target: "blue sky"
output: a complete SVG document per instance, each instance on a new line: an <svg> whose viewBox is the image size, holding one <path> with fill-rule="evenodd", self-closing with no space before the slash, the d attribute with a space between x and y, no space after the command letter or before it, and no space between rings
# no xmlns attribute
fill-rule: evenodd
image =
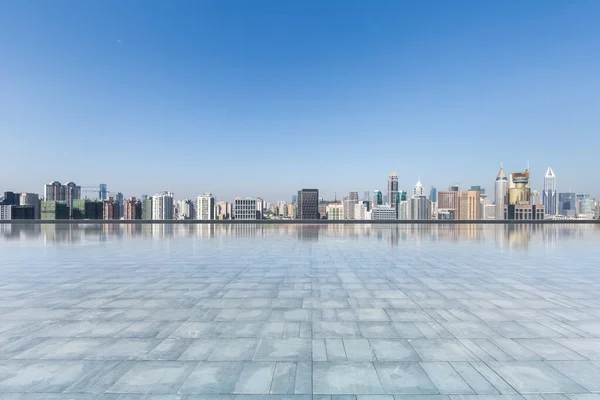
<svg viewBox="0 0 600 400"><path fill-rule="evenodd" d="M600 1L526 0L455 1L343 0L321 1L64 1L0 1L0 190L41 192L44 182L69 180L88 186L106 183L111 191L121 191L127 196L170 190L179 198L210 191L223 200L237 196L261 196L269 200L287 199L301 187L318 187L326 198L356 190L385 189L389 172L397 170L401 188L410 190L419 177L425 186L480 185L491 191L501 160L508 172L522 170L530 160L534 187L540 188L547 165L553 166L560 191L573 190L600 196L598 151L600 142Z"/></svg>

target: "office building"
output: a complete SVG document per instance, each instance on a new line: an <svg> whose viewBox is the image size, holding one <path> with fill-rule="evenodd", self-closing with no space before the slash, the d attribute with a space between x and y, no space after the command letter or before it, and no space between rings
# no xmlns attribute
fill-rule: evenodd
<svg viewBox="0 0 600 400"><path fill-rule="evenodd" d="M120 213L120 205L113 197L109 197L109 199L104 202L103 219L106 220L119 220L121 216Z"/></svg>
<svg viewBox="0 0 600 400"><path fill-rule="evenodd" d="M257 205L257 200L253 198L246 198L236 197L234 201L233 208L233 215L234 220L242 221L245 220L258 220Z"/></svg>
<svg viewBox="0 0 600 400"><path fill-rule="evenodd" d="M510 205L520 204L521 205L529 205L531 196L530 181L530 173L528 168L525 172L517 172L511 173L508 186L508 199L507 204Z"/></svg>
<svg viewBox="0 0 600 400"><path fill-rule="evenodd" d="M495 210L495 220L505 220L505 207L507 203L506 199L507 195L508 185L508 180L504 171L502 164L501 165L500 170L496 178L495 185L495 194L494 198Z"/></svg>
<svg viewBox="0 0 600 400"><path fill-rule="evenodd" d="M356 205L355 203L354 218L356 220L365 220L369 209L368 205L368 201L359 201Z"/></svg>
<svg viewBox="0 0 600 400"><path fill-rule="evenodd" d="M472 185L470 189L468 190L472 191L476 191L480 192L480 195L486 193L484 188L483 188L479 185Z"/></svg>
<svg viewBox="0 0 600 400"><path fill-rule="evenodd" d="M72 204L71 217L73 219L79 219L100 220L104 219L104 204L102 201L98 201L85 199L75 199Z"/></svg>
<svg viewBox="0 0 600 400"><path fill-rule="evenodd" d="M108 185L100 183L102 184L99 184L99 191L98 196L99 200L104 201L108 200L108 193L107 186Z"/></svg>
<svg viewBox="0 0 600 400"><path fill-rule="evenodd" d="M398 195L398 176L396 172L391 172L388 177L387 196L387 203L392 205L395 206L395 205L398 201L397 197Z"/></svg>
<svg viewBox="0 0 600 400"><path fill-rule="evenodd" d="M437 220L442 220L446 221L455 220L456 218L455 211L457 210L451 209L446 209L438 208L436 214Z"/></svg>
<svg viewBox="0 0 600 400"><path fill-rule="evenodd" d="M12 207L14 206L10 205L0 204L0 220L11 220L12 218Z"/></svg>
<svg viewBox="0 0 600 400"><path fill-rule="evenodd" d="M355 205L358 204L358 192L356 191L350 191L348 196L343 202L344 219L347 220L355 220L354 215Z"/></svg>
<svg viewBox="0 0 600 400"><path fill-rule="evenodd" d="M287 217L287 205L285 201L278 201L277 204L277 212L280 217Z"/></svg>
<svg viewBox="0 0 600 400"><path fill-rule="evenodd" d="M221 220L230 220L232 216L232 205L230 202L224 201L219 201L215 206L215 213L216 219Z"/></svg>
<svg viewBox="0 0 600 400"><path fill-rule="evenodd" d="M396 208L396 215L398 220L402 220L405 221L410 219L409 210L409 202L406 200L400 200Z"/></svg>
<svg viewBox="0 0 600 400"><path fill-rule="evenodd" d="M134 197L129 198L131 199L125 200L124 205L124 214L123 216L125 220L138 220L142 219L142 202Z"/></svg>
<svg viewBox="0 0 600 400"><path fill-rule="evenodd" d="M370 212L371 216L371 220L397 220L396 213L396 209L389 204L385 205L378 205L373 207Z"/></svg>
<svg viewBox="0 0 600 400"><path fill-rule="evenodd" d="M364 191L363 195L363 199L361 200L365 201L369 201L371 200L369 196L369 191Z"/></svg>
<svg viewBox="0 0 600 400"><path fill-rule="evenodd" d="M41 201L41 220L50 220L69 219L69 208L65 200L59 201L49 200L51 201Z"/></svg>
<svg viewBox="0 0 600 400"><path fill-rule="evenodd" d="M577 215L583 218L592 219L594 215L594 211L595 203L594 199L588 194L577 194Z"/></svg>
<svg viewBox="0 0 600 400"><path fill-rule="evenodd" d="M318 210L319 206L319 202L318 189L303 189L298 191L297 204L297 210L296 219L320 219ZM358 199L358 192L356 192L357 201Z"/></svg>
<svg viewBox="0 0 600 400"><path fill-rule="evenodd" d="M495 204L485 204L483 208L483 214L482 219L487 220L494 220L496 217Z"/></svg>
<svg viewBox="0 0 600 400"><path fill-rule="evenodd" d="M202 195L197 197L196 202L196 219L201 220L215 220L215 199L212 194L207 192Z"/></svg>
<svg viewBox="0 0 600 400"><path fill-rule="evenodd" d="M166 191L161 194L157 194L152 197L152 220L173 220L173 193Z"/></svg>
<svg viewBox="0 0 600 400"><path fill-rule="evenodd" d="M0 220L31 220L35 219L35 210L34 206L28 205L0 205Z"/></svg>
<svg viewBox="0 0 600 400"><path fill-rule="evenodd" d="M510 204L506 206L506 219L511 220L543 220L545 217L545 211L543 205L517 204Z"/></svg>
<svg viewBox="0 0 600 400"><path fill-rule="evenodd" d="M142 220L152 220L153 207L152 204L152 197L147 197L146 199L142 200Z"/></svg>
<svg viewBox="0 0 600 400"><path fill-rule="evenodd" d="M481 219L481 206L480 191L475 191L470 190L468 191L459 192L459 220L477 220Z"/></svg>
<svg viewBox="0 0 600 400"><path fill-rule="evenodd" d="M576 217L577 209L576 211L577 205L577 200L576 193L570 192L565 193L558 193L558 214L563 216L570 217Z"/></svg>
<svg viewBox="0 0 600 400"><path fill-rule="evenodd" d="M115 201L119 204L120 210L119 215L122 216L124 215L124 197L123 193L119 192L118 191L115 195Z"/></svg>
<svg viewBox="0 0 600 400"><path fill-rule="evenodd" d="M34 207L34 219L41 219L41 205L39 195L34 193L20 193L19 205L32 206Z"/></svg>
<svg viewBox="0 0 600 400"><path fill-rule="evenodd" d="M431 201L425 196L424 191L424 187L419 179L413 190L413 195L409 203L409 220L431 220Z"/></svg>
<svg viewBox="0 0 600 400"><path fill-rule="evenodd" d="M543 205L543 193L535 189L533 189L531 190L530 199L530 204L533 205Z"/></svg>
<svg viewBox="0 0 600 400"><path fill-rule="evenodd" d="M7 192L4 192L3 200L1 202L0 200L0 204L5 205L19 205L20 198L19 194L9 191L5 191Z"/></svg>
<svg viewBox="0 0 600 400"><path fill-rule="evenodd" d="M287 209L288 218L295 219L296 215L297 207L295 203L290 203L292 204L288 204Z"/></svg>
<svg viewBox="0 0 600 400"><path fill-rule="evenodd" d="M343 220L344 218L343 203L339 201L335 201L331 202L327 205L326 210L326 215L328 220Z"/></svg>
<svg viewBox="0 0 600 400"><path fill-rule="evenodd" d="M553 216L557 215L558 211L558 200L556 186L556 177L550 166L547 171L544 178L544 186L542 194L542 202L544 206L546 212L548 216Z"/></svg>
<svg viewBox="0 0 600 400"><path fill-rule="evenodd" d="M374 190L373 192L373 196L372 203L373 201L373 206L382 205L383 205L383 196L381 191L379 190Z"/></svg>
<svg viewBox="0 0 600 400"><path fill-rule="evenodd" d="M256 200L256 210L257 214L256 218L259 219L259 220L264 218L264 213L266 205L266 203L262 198L258 197Z"/></svg>
<svg viewBox="0 0 600 400"><path fill-rule="evenodd" d="M442 210L448 210L453 212L445 213L445 216L450 216L453 218L458 217L460 203L459 198L461 193L457 191L441 191L437 193L438 205L437 203L438 214Z"/></svg>
<svg viewBox="0 0 600 400"><path fill-rule="evenodd" d="M437 202L437 189L435 187L431 187L430 192L430 198L431 202Z"/></svg>

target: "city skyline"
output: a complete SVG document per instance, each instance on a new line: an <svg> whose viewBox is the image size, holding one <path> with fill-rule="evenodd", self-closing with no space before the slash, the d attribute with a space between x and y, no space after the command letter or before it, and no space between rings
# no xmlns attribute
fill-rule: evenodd
<svg viewBox="0 0 600 400"><path fill-rule="evenodd" d="M596 116L600 103L600 52L595 39L600 33L597 21L600 3L594 1L529 3L513 1L462 1L432 5L425 2L385 2L374 7L368 2L240 2L157 3L145 4L142 14L136 1L124 4L69 2L43 7L39 1L0 4L0 58L4 83L0 103L3 155L3 164L20 167L0 169L1 185L28 192L39 192L39 184L57 178L88 185L105 183L129 196L170 190L187 199L209 190L221 199L244 195L284 200L301 187L318 187L326 198L353 189L386 191L385 175L397 170L400 188L409 189L419 177L425 186L445 187L455 182L492 188L489 177L497 174L497 158L510 170L521 170L525 159L531 161L532 186L542 191L543 173L549 164L560 175L558 191L588 192L599 198L600 178L595 172L595 152L600 141ZM577 149L576 160L565 155L569 148ZM252 179L240 179L240 171L252 172Z"/></svg>

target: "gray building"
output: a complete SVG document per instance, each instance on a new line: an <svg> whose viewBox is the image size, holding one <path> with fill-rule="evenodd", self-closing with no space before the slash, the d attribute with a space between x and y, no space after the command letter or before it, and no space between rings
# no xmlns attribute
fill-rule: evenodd
<svg viewBox="0 0 600 400"><path fill-rule="evenodd" d="M542 203L544 206L545 211L547 215L552 216L556 215L558 210L558 201L556 189L556 178L553 170L549 167L545 175L544 182L544 187L542 195Z"/></svg>
<svg viewBox="0 0 600 400"><path fill-rule="evenodd" d="M152 220L152 208L153 210L152 203L152 197L148 197L142 201L142 220Z"/></svg>
<svg viewBox="0 0 600 400"><path fill-rule="evenodd" d="M565 193L558 193L558 214L563 216L574 217L576 216L577 206L577 198L576 193L570 192Z"/></svg>
<svg viewBox="0 0 600 400"><path fill-rule="evenodd" d="M259 215L257 209L257 200L252 198L244 198L238 197L234 199L233 208L233 220L257 220Z"/></svg>
<svg viewBox="0 0 600 400"><path fill-rule="evenodd" d="M374 190L373 193L373 198L372 203L373 201L373 206L382 205L383 205L383 199L382 192L379 190Z"/></svg>
<svg viewBox="0 0 600 400"><path fill-rule="evenodd" d="M508 179L505 173L502 164L500 170L497 176L495 183L495 220L505 220L505 207L507 203L506 200L508 185Z"/></svg>
<svg viewBox="0 0 600 400"><path fill-rule="evenodd" d="M396 208L389 205L378 205L373 207L371 211L371 220L397 220L397 215Z"/></svg>
<svg viewBox="0 0 600 400"><path fill-rule="evenodd" d="M320 219L318 208L319 210L319 200L318 189L303 189L298 191L297 204L297 208L296 215L297 219L311 220L312 219ZM356 193L356 194L358 198L358 193Z"/></svg>
<svg viewBox="0 0 600 400"><path fill-rule="evenodd" d="M32 206L34 207L34 219L41 219L41 202L38 194L32 193L20 193L20 200L19 205Z"/></svg>

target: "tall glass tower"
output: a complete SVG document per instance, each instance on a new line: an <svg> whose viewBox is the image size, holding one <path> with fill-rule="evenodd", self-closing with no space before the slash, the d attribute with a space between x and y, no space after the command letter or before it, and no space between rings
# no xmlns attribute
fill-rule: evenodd
<svg viewBox="0 0 600 400"><path fill-rule="evenodd" d="M554 172L549 166L544 179L543 199L542 201L544 206L546 215L553 216L557 214L558 210L558 199L556 189L556 178Z"/></svg>
<svg viewBox="0 0 600 400"><path fill-rule="evenodd" d="M495 183L495 220L505 220L504 210L506 203L506 197L508 185L508 179L501 164L500 170L497 176Z"/></svg>

